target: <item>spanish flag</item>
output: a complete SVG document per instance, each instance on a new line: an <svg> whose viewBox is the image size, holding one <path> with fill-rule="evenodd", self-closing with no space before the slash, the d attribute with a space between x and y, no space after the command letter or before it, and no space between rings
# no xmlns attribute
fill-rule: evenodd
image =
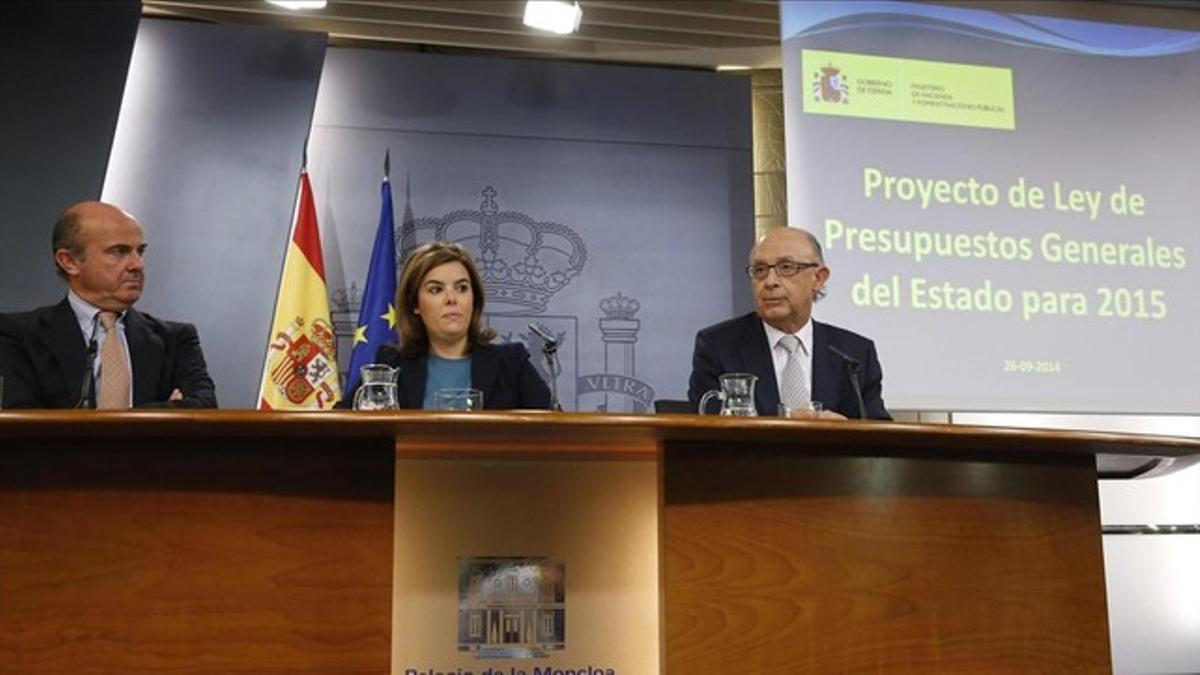
<svg viewBox="0 0 1200 675"><path fill-rule="evenodd" d="M311 187L306 169L301 169L298 205L283 267L260 387L260 409L329 409L341 399L335 348L335 338L329 305L317 218Z"/></svg>

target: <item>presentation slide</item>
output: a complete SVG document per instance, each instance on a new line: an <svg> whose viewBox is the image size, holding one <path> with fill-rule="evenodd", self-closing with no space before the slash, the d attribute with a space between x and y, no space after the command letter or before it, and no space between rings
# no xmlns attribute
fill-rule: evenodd
<svg viewBox="0 0 1200 675"><path fill-rule="evenodd" d="M883 364L885 402L896 410L1198 414L1200 401L1200 33L900 2L781 2L785 95L789 223L817 234L832 272L827 295L815 308L814 317L875 339Z"/></svg>

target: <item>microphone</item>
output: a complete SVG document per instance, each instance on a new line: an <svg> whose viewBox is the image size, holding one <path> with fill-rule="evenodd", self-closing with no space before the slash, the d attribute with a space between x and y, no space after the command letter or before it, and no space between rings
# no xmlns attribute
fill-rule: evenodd
<svg viewBox="0 0 1200 675"><path fill-rule="evenodd" d="M94 319L91 335L87 346L85 372L81 383L80 396L74 408L93 408L93 404L95 381L95 358L98 351L97 330L99 324L98 320Z"/></svg>
<svg viewBox="0 0 1200 675"><path fill-rule="evenodd" d="M399 349L391 344L383 344L377 349L376 356L376 361L391 366L396 366L400 364L401 360Z"/></svg>
<svg viewBox="0 0 1200 675"><path fill-rule="evenodd" d="M548 349L552 350L558 347L558 339L541 327L536 322L532 322L528 324L529 329L536 335L543 340L545 345L544 349Z"/></svg>
<svg viewBox="0 0 1200 675"><path fill-rule="evenodd" d="M860 364L859 360L833 345L828 345L828 349L842 360L849 378L857 401L859 412L859 419L867 420L861 386L858 378L858 374L860 370Z"/></svg>

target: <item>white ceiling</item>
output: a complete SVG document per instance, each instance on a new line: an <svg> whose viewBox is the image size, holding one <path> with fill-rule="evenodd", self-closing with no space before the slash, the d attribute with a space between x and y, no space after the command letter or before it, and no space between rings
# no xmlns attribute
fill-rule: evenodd
<svg viewBox="0 0 1200 675"><path fill-rule="evenodd" d="M325 9L308 12L291 12L261 0L142 0L145 16L182 18L223 23L258 25L328 33L331 44L376 46L431 51L487 51L544 57L712 68L719 66L780 67L778 0L579 0L584 13L580 31L572 36L551 36L522 25L524 0L330 0ZM943 4L1200 30L1200 0L1068 0L1064 1L947 2Z"/></svg>

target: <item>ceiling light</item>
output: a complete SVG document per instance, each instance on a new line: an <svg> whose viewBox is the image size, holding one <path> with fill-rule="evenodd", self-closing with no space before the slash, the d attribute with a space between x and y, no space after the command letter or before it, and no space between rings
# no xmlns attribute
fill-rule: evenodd
<svg viewBox="0 0 1200 675"><path fill-rule="evenodd" d="M560 34L572 34L579 28L582 16L582 11L577 1L571 0L527 0L523 22L527 26Z"/></svg>
<svg viewBox="0 0 1200 675"><path fill-rule="evenodd" d="M327 3L326 0L267 0L268 3L290 10L312 10L325 8Z"/></svg>

